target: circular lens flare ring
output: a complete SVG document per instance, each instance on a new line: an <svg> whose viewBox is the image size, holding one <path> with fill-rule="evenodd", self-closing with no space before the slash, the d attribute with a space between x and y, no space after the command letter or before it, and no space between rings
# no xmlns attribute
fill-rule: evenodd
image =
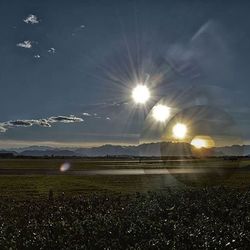
<svg viewBox="0 0 250 250"><path fill-rule="evenodd" d="M155 106L154 106L152 111L152 115L155 120L160 122L164 122L169 118L170 114L170 108L168 106L160 104L159 104Z"/></svg>
<svg viewBox="0 0 250 250"><path fill-rule="evenodd" d="M142 104L146 103L150 97L150 92L147 86L140 84L139 84L133 89L132 93L132 97L135 103Z"/></svg>
<svg viewBox="0 0 250 250"><path fill-rule="evenodd" d="M187 126L185 124L181 123L178 123L174 125L172 132L173 132L173 136L177 139L184 139L186 135L187 131Z"/></svg>

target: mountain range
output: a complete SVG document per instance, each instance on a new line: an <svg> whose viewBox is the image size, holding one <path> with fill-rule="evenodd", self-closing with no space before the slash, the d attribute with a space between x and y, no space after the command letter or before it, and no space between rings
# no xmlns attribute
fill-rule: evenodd
<svg viewBox="0 0 250 250"><path fill-rule="evenodd" d="M158 142L157 142L153 143L148 143L137 145L126 146L118 145L112 145L108 144L97 147L85 148L59 148L43 146L32 146L24 148L18 148L6 150L0 150L1 154L11 153L15 155L32 156L63 156L67 157L72 156L85 157L110 156L166 156L189 156L199 154L205 154L211 156L231 156L238 155L236 156L250 155L250 145L234 145L230 146L209 148L196 149L191 145L187 143Z"/></svg>

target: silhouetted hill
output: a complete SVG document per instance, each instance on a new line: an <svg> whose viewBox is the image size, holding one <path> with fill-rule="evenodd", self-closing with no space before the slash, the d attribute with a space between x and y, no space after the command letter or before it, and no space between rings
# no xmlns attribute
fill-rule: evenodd
<svg viewBox="0 0 250 250"><path fill-rule="evenodd" d="M220 147L215 148L215 152L219 155L219 154L224 155L249 155L250 153L250 145L234 145L230 146Z"/></svg>
<svg viewBox="0 0 250 250"><path fill-rule="evenodd" d="M18 153L16 151L10 150L0 150L0 154L10 154L17 155Z"/></svg>
<svg viewBox="0 0 250 250"><path fill-rule="evenodd" d="M27 150L20 152L20 155L27 156L74 156L77 154L73 151L65 150L55 149L53 150Z"/></svg>
<svg viewBox="0 0 250 250"><path fill-rule="evenodd" d="M8 150L2 150L3 153L12 153L16 155L31 156L90 156L88 157L105 156L109 155L112 156L175 156L191 156L193 155L200 156L204 155L209 156L219 156L250 155L250 145L240 146L242 145L237 145L222 147L218 147L207 149L205 148L197 150L191 145L187 143L158 142L155 143L148 143L132 146L110 145L105 145L97 147L87 148L58 148L39 146L33 146L21 149L17 149L16 151Z"/></svg>
<svg viewBox="0 0 250 250"><path fill-rule="evenodd" d="M0 158L12 158L16 156L17 154L18 156L17 152L8 150L0 150Z"/></svg>
<svg viewBox="0 0 250 250"><path fill-rule="evenodd" d="M137 146L129 146L111 145L105 145L98 147L86 148L82 148L75 150L76 155L79 156L97 156L116 155L127 155L131 156L138 155L138 151Z"/></svg>

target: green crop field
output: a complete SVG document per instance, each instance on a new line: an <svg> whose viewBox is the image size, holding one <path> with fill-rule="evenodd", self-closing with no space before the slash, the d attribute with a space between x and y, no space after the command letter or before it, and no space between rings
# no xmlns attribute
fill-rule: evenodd
<svg viewBox="0 0 250 250"><path fill-rule="evenodd" d="M136 160L130 159L121 159L115 160L101 159L103 158L97 159L93 158L93 159L48 159L0 159L0 169L59 169L63 163L67 162L71 163L72 169L121 169L128 168L126 169L143 168L156 168L175 167L180 165L200 167L211 167L221 165L226 165L233 168L236 163L241 167L250 166L250 159L243 159L238 162L229 161L225 161L222 159L183 160L185 161L172 160L165 162L165 163L159 160L152 160L148 159L139 161L137 158Z"/></svg>
<svg viewBox="0 0 250 250"><path fill-rule="evenodd" d="M134 161L89 160L75 159L71 160L59 159L2 159L0 162L0 171L5 169L22 170L28 172L24 175L19 175L15 174L11 175L0 175L0 196L5 197L25 198L46 197L51 189L56 196L64 194L66 195L101 192L116 193L125 193L155 191L163 191L169 188L185 188L184 184L171 175L155 175L151 174L147 175L105 175L86 176L68 175L67 172L60 174L59 168L65 161L70 162L73 170L112 169L133 169L144 168L142 169L163 168L167 165L159 162L147 161L142 162ZM249 186L250 182L250 171L240 171L234 173L227 178L222 177L217 180L217 184L242 188ZM208 160L206 161L188 161L184 163L188 166L202 166L209 167L215 164L220 164L222 160ZM49 169L58 170L58 175L50 175L46 174L32 175L26 169ZM242 168L250 164L248 160L244 160L239 164ZM169 167L176 167L180 166L180 162L170 162ZM229 162L229 166L235 166L235 162Z"/></svg>

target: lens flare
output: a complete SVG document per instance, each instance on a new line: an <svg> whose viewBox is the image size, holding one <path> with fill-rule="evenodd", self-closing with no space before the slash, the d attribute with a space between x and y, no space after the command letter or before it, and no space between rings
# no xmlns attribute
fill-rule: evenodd
<svg viewBox="0 0 250 250"><path fill-rule="evenodd" d="M146 103L150 97L150 93L148 87L144 85L140 84L138 85L133 89L132 93L132 97L135 103L142 104Z"/></svg>
<svg viewBox="0 0 250 250"><path fill-rule="evenodd" d="M208 147L207 146L207 143L204 139L196 138L191 141L191 146L192 144L195 148L199 149Z"/></svg>
<svg viewBox="0 0 250 250"><path fill-rule="evenodd" d="M60 167L60 171L63 172L68 171L69 170L71 166L70 163L67 162L63 163Z"/></svg>
<svg viewBox="0 0 250 250"><path fill-rule="evenodd" d="M215 146L214 140L209 136L199 135L197 136L195 136L192 140L190 144L196 148L196 149L207 148L211 148Z"/></svg>
<svg viewBox="0 0 250 250"><path fill-rule="evenodd" d="M173 132L173 136L177 139L184 139L186 135L187 131L187 127L186 125L181 123L176 123L178 124L174 125L172 132Z"/></svg>
<svg viewBox="0 0 250 250"><path fill-rule="evenodd" d="M170 114L170 108L168 106L160 104L159 104L155 106L152 111L152 115L155 120L160 122L164 122L169 118Z"/></svg>

